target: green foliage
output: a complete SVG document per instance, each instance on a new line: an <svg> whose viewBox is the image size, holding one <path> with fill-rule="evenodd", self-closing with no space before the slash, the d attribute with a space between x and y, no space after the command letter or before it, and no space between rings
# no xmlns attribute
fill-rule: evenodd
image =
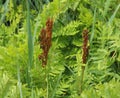
<svg viewBox="0 0 120 98"><path fill-rule="evenodd" d="M1 79L0 84L0 92L1 90L0 94L0 98L9 98L7 97L12 98L17 98L18 97L19 98L20 93L19 92L18 85L17 87L18 83L17 85L17 80L14 79L14 78L7 74L8 73L3 71L3 75L1 72L0 75L0 81ZM27 88L26 89L25 85L22 85L23 97L26 97L30 95ZM20 98L22 98L21 96Z"/></svg>
<svg viewBox="0 0 120 98"><path fill-rule="evenodd" d="M6 0L5 4L0 1L0 66L0 98L58 98L119 98L120 75L120 33L119 35L120 27L120 13L119 15L120 8L120 4L119 0L55 0L29 0L26 2L23 0ZM38 55L43 52L38 42L38 37L41 30L45 25L47 18L53 18L54 24L52 34L52 46L50 49L48 56L48 62L45 68L42 67L42 62L38 60ZM82 60L82 46L83 44L82 33L85 28L89 31L89 56L87 62L87 64L83 65ZM82 84L80 84L81 78L81 70L82 72L81 65L86 67ZM82 91L80 94L80 87L82 87Z"/></svg>
<svg viewBox="0 0 120 98"><path fill-rule="evenodd" d="M80 98L102 98L100 97L105 98L114 98L112 97L119 98L120 97L118 87L120 86L120 82L119 81L115 81L115 79L111 80L110 82L102 84L101 83L97 85L96 85L95 89L91 87L90 89L86 89L86 90L82 92L84 93L82 93Z"/></svg>

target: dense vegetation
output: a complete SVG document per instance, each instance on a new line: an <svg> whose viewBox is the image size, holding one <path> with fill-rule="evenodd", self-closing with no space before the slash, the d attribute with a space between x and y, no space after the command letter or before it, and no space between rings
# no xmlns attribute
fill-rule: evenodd
<svg viewBox="0 0 120 98"><path fill-rule="evenodd" d="M120 89L120 0L0 0L0 98L120 98L119 87ZM51 18L53 22L52 31L48 33L52 33L52 40L47 40L47 46L45 44L41 47L42 40L40 36L42 28L46 28L46 33L47 31L47 26L46 22ZM45 50L43 46L47 47L50 45L49 50L47 50L47 56L41 60L42 56L40 56ZM86 35L83 34L85 31L88 32L88 37L89 41L85 43L84 39ZM83 58L85 57L86 61L84 63ZM45 58L47 63L43 63ZM88 53L83 53L88 50Z"/></svg>

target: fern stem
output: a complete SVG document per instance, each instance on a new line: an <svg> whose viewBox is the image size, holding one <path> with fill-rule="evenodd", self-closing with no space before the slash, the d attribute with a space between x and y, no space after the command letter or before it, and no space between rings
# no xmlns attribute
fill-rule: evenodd
<svg viewBox="0 0 120 98"><path fill-rule="evenodd" d="M84 76L85 66L82 66L81 78L80 83L81 84L80 87L79 96L82 92L82 88Z"/></svg>
<svg viewBox="0 0 120 98"><path fill-rule="evenodd" d="M62 71L59 75L59 76L57 80L57 82L53 91L52 97L50 98L54 98L56 91L60 81L62 75Z"/></svg>
<svg viewBox="0 0 120 98"><path fill-rule="evenodd" d="M49 86L48 77L47 70L47 66L45 67L45 71L46 83L46 90L47 88L46 93L46 98L49 98Z"/></svg>
<svg viewBox="0 0 120 98"><path fill-rule="evenodd" d="M81 66L82 70L81 74L81 78L80 85L81 83L80 87L80 90L79 95L80 95L82 91L83 81L84 75L85 65L87 61L88 54L89 50L88 52L89 48L88 45L88 30L86 29L87 30L83 30L82 34L83 40L83 52L82 59L83 65Z"/></svg>

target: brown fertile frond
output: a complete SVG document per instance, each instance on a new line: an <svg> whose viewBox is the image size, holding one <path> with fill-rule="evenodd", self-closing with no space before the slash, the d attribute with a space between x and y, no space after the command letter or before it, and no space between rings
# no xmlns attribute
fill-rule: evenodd
<svg viewBox="0 0 120 98"><path fill-rule="evenodd" d="M44 30L44 27L41 31L39 36L40 40L40 47L41 47L43 51L39 56L39 61L41 58L42 62L42 66L45 67L43 66L47 65L47 59L49 50L51 46L52 32L53 20L49 18L46 23L46 27Z"/></svg>
<svg viewBox="0 0 120 98"><path fill-rule="evenodd" d="M89 47L88 46L88 30L84 30L82 34L83 38L83 54L82 59L84 64L85 64L87 59Z"/></svg>

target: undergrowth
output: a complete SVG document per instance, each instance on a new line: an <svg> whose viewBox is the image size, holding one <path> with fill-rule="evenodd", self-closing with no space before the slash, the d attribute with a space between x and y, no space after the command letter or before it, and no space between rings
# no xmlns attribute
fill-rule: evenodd
<svg viewBox="0 0 120 98"><path fill-rule="evenodd" d="M0 98L64 98L120 98L119 90L120 86L120 22L120 0L26 0L1 0L0 3ZM51 46L48 52L47 63L44 68L42 65L42 61L38 58L39 54L43 54L43 50L40 46L40 39L38 38L42 28L46 27L46 22L49 18L53 19L52 37ZM84 53L83 44L84 46L82 34L84 30L88 30L88 44L89 50L87 58L85 63L83 64L82 57ZM83 78L81 74L83 65L85 67Z"/></svg>

